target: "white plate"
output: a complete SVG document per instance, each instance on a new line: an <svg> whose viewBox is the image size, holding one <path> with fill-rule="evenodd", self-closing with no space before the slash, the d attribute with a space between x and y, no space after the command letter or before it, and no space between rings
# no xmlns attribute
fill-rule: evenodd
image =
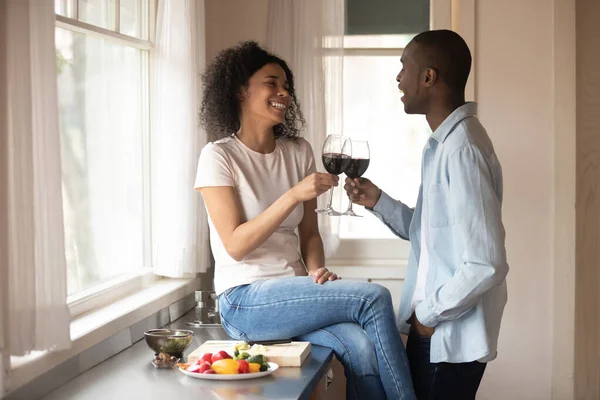
<svg viewBox="0 0 600 400"><path fill-rule="evenodd" d="M268 362L269 366L268 370L263 372L240 374L204 374L193 372L189 372L179 367L178 368L182 373L191 377L199 379L214 380L219 380L223 381L228 380L241 380L258 378L266 376L271 374L279 368L278 364L272 362Z"/></svg>

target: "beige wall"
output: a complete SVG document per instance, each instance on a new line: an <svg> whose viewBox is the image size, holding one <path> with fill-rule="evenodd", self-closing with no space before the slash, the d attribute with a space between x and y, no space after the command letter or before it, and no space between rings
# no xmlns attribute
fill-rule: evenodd
<svg viewBox="0 0 600 400"><path fill-rule="evenodd" d="M555 127L554 112L554 23L553 0L478 0L476 4L475 59L477 77L475 95L480 104L480 117L490 134L503 165L505 186L504 217L507 233L507 250L511 268L508 279L509 299L503 322L498 359L489 365L481 387L479 399L544 400L551 398L553 339L553 283L554 147L553 136ZM266 29L266 0L248 2L241 0L207 0L207 55L209 59L220 49L250 38L263 42ZM236 18L227 10L238 9Z"/></svg>
<svg viewBox="0 0 600 400"><path fill-rule="evenodd" d="M206 23L206 44L207 60L209 61L215 56L218 51L236 44L241 41L246 40L255 40L260 43L264 43L266 35L267 13L268 0L205 0L205 6L207 22Z"/></svg>
<svg viewBox="0 0 600 400"><path fill-rule="evenodd" d="M552 319L552 261L553 129L553 9L550 1L543 0L482 0L477 3L476 34L476 54L477 72L476 93L480 106L480 118L490 133L503 167L505 189L503 215L507 233L507 249L510 268L508 279L509 301L505 311L500 339L498 359L489 365L480 391L482 399L543 400L550 399Z"/></svg>

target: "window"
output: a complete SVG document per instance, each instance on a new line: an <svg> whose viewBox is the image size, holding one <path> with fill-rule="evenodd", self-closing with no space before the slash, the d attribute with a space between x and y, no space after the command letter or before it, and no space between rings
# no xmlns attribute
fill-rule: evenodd
<svg viewBox="0 0 600 400"><path fill-rule="evenodd" d="M344 40L344 54L343 99L344 114L343 127L344 134L354 139L369 141L371 156L369 168L365 175L394 198L402 201L409 206L415 206L420 180L421 151L429 135L430 131L424 116L405 115L395 79L401 68L400 58L404 47L418 32L429 29L429 1L403 0L379 0L367 2L346 0L346 34ZM396 236L374 216L357 205L356 211L365 218L341 218L340 239L392 239Z"/></svg>
<svg viewBox="0 0 600 400"><path fill-rule="evenodd" d="M150 236L149 181L149 113L148 72L152 14L152 0L55 0L56 21L56 52L63 181L63 199L69 302L93 292L147 273L151 265Z"/></svg>

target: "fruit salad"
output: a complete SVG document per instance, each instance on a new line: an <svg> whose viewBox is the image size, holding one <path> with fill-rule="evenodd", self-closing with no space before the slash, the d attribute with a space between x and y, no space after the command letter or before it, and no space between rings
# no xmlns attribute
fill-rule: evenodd
<svg viewBox="0 0 600 400"><path fill-rule="evenodd" d="M223 350L213 353L205 353L194 363L182 363L176 364L181 368L187 371L202 374L241 374L263 372L268 370L269 368L266 358L261 352L265 350L264 346L256 347L257 345L251 347L245 343L236 345L233 357Z"/></svg>

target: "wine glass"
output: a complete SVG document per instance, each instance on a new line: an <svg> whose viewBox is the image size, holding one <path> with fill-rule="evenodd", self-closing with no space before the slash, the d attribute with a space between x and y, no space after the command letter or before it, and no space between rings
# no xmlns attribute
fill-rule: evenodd
<svg viewBox="0 0 600 400"><path fill-rule="evenodd" d="M352 156L344 172L349 178L354 179L359 178L367 171L370 161L370 149L367 141L362 141L352 140ZM353 204L351 200L350 200L348 208L342 215L356 217L363 217L360 215L355 214L352 208Z"/></svg>
<svg viewBox="0 0 600 400"><path fill-rule="evenodd" d="M351 141L347 137L339 135L328 135L323 146L322 153L322 162L327 172L331 174L338 175L342 174L346 169L351 158L352 152L352 146ZM317 213L332 216L340 216L341 213L333 209L332 206L333 192L334 188L330 188L329 200L325 208L315 210Z"/></svg>

